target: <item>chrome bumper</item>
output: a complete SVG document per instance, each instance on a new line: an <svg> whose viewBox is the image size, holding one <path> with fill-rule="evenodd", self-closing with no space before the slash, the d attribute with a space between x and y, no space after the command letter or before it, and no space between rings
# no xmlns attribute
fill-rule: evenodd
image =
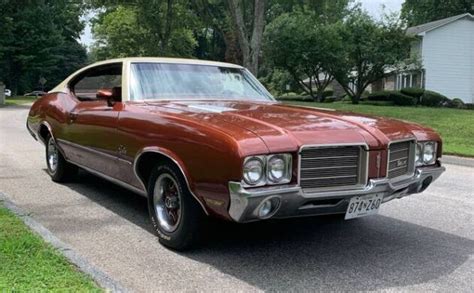
<svg viewBox="0 0 474 293"><path fill-rule="evenodd" d="M328 191L313 193L306 193L298 186L281 186L246 189L242 186L240 182L229 182L230 201L229 214L232 219L238 222L248 222L261 220L258 215L258 209L265 200L278 197L280 204L270 218L282 218L331 214L345 213L350 198L356 196L374 194L383 194L383 202L387 202L395 198L400 198L410 194L422 192L446 170L443 166L430 167L418 168L413 176L403 180L395 182L386 178L382 179L370 179L366 187L362 189L337 191Z"/></svg>

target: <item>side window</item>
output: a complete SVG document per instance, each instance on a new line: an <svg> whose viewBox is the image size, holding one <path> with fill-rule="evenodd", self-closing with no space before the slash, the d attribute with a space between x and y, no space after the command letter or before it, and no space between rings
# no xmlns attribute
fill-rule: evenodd
<svg viewBox="0 0 474 293"><path fill-rule="evenodd" d="M121 92L122 76L122 63L115 63L96 67L88 70L72 81L71 80L70 88L77 98L82 101L92 101L97 100L96 94L100 90L116 91Z"/></svg>

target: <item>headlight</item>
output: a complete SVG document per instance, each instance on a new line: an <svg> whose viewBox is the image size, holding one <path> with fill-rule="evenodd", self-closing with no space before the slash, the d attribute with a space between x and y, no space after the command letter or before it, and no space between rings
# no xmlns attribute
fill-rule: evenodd
<svg viewBox="0 0 474 293"><path fill-rule="evenodd" d="M437 154L437 142L431 141L428 141L424 142L418 142L416 146L415 158L415 162L416 166L431 165L435 163L436 162Z"/></svg>
<svg viewBox="0 0 474 293"><path fill-rule="evenodd" d="M436 158L436 142L428 142L424 144L423 155L423 163L427 165L433 164L435 162Z"/></svg>
<svg viewBox="0 0 474 293"><path fill-rule="evenodd" d="M269 184L284 183L288 183L291 179L291 154L278 154L276 155L271 155L267 157L267 178Z"/></svg>
<svg viewBox="0 0 474 293"><path fill-rule="evenodd" d="M283 184L291 181L292 173L292 154L272 154L274 155L262 156L256 156L248 157L244 160L243 169L243 181L248 186L261 186L267 184Z"/></svg>
<svg viewBox="0 0 474 293"><path fill-rule="evenodd" d="M266 182L264 176L265 172L264 167L265 169L264 161L265 157L260 156L256 157L250 157L245 160L243 168L243 178L246 184L254 186L258 185L262 185Z"/></svg>

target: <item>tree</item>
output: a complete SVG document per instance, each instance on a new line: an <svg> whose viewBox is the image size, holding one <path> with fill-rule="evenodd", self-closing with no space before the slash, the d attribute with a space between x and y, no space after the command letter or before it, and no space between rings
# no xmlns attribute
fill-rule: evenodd
<svg viewBox="0 0 474 293"><path fill-rule="evenodd" d="M404 29L400 22L392 18L386 18L383 22L379 23L375 22L367 13L359 10L351 14L340 27L339 34L342 40L343 53L342 58L337 58L331 65L329 70L351 98L353 103L357 104L368 85L382 78L386 69L396 66L399 62L408 57L410 38L406 36Z"/></svg>
<svg viewBox="0 0 474 293"><path fill-rule="evenodd" d="M176 56L191 57L197 44L192 29L197 20L190 8L189 1L179 0L154 1L142 0L133 1L105 0L93 0L88 4L101 11L93 22L93 31L96 42L93 49L94 55L99 59L115 57L148 55L153 56Z"/></svg>
<svg viewBox="0 0 474 293"><path fill-rule="evenodd" d="M334 76L329 70L334 62L338 62L342 52L342 41L338 33L337 25L333 24L324 24L318 21L316 16L312 13L295 12L293 13L286 13L278 17L268 25L265 34L264 50L265 56L269 63L276 68L288 71L294 79L307 94L311 95L314 99L323 100L323 92L330 83L334 80Z"/></svg>
<svg viewBox="0 0 474 293"><path fill-rule="evenodd" d="M243 60L243 65L256 75L258 71L259 59L261 44L265 23L265 0L253 0L253 7L250 21L248 21L244 18L245 12L243 5L243 0L229 0L229 8L233 23L238 39Z"/></svg>
<svg viewBox="0 0 474 293"><path fill-rule="evenodd" d="M72 71L76 69L75 65L85 61L85 50L77 42L76 38L80 35L83 25L79 18L82 12L82 4L71 1L47 0L41 1L26 1L23 5L19 5L14 1L0 1L0 9L2 13L0 21L2 25L0 41L0 69L0 76L12 90L14 94L35 88L38 84L39 77L45 77L48 81L48 85L56 83ZM63 66L67 64L75 64L74 68Z"/></svg>
<svg viewBox="0 0 474 293"><path fill-rule="evenodd" d="M401 18L405 20L409 26L413 26L457 15L459 14L468 13L474 14L474 0L405 0L402 6L401 14Z"/></svg>

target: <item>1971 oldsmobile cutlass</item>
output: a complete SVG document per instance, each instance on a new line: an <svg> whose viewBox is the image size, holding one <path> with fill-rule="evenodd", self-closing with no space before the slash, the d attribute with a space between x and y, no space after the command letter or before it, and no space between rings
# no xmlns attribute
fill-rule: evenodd
<svg viewBox="0 0 474 293"><path fill-rule="evenodd" d="M207 216L243 223L257 220L329 214L343 214L349 219L377 213L381 203L425 190L444 170L439 161L442 150L441 138L432 130L412 123L321 109L285 105L276 101L253 75L240 65L194 60L158 58L127 58L100 62L79 70L33 104L27 120L27 128L34 138L44 143L47 167L53 181L60 182L72 177L79 167L147 197L151 219L161 243L175 249L183 249L194 243L200 235Z"/></svg>

